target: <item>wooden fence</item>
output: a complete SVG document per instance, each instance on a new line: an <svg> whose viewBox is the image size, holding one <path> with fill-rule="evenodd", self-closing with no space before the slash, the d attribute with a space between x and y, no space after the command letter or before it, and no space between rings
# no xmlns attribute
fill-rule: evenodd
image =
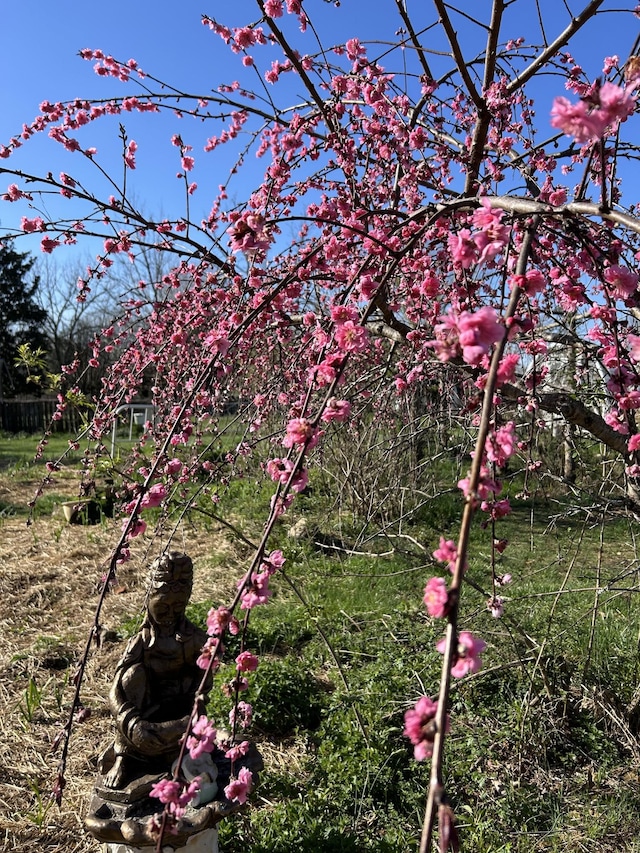
<svg viewBox="0 0 640 853"><path fill-rule="evenodd" d="M20 399L0 400L0 430L9 433L22 433L33 434L42 433L48 429L57 432L78 432L81 422L78 412L71 408L63 413L62 419L55 421L51 420L56 408L56 400L48 398L38 399Z"/></svg>

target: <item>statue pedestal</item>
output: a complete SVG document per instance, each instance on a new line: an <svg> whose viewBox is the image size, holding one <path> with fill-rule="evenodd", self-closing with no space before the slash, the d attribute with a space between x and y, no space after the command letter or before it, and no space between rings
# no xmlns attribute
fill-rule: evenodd
<svg viewBox="0 0 640 853"><path fill-rule="evenodd" d="M171 845L171 838L169 834L166 838L162 849L164 853L219 853L218 842L218 833L216 828L210 828L189 838L185 845L175 848ZM153 853L156 847L134 847L122 842L108 842L102 844L101 853Z"/></svg>

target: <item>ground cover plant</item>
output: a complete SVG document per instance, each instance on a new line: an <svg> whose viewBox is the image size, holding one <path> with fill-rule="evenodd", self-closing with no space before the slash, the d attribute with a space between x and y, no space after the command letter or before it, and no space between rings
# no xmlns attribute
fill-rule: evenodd
<svg viewBox="0 0 640 853"><path fill-rule="evenodd" d="M175 266L157 280L140 281L135 296L94 340L87 371L111 362L96 398L85 400L80 358L62 372L58 416L75 403L91 414L70 449L83 451L82 495L88 495L108 473L120 518L98 595L91 637L101 641L105 608L140 555L163 550L207 524L235 544L224 565L237 571L203 618L210 638L202 653L203 682L213 672L231 704L234 735L248 726L279 737L305 730L304 797L295 819L295 787L284 767L271 804L271 826L248 817L245 846L291 849L458 849L460 834L481 847L545 844L611 844L631 844L620 819L577 826L562 784L582 777L592 802L609 802L599 768L619 767L621 752L635 760L635 646L631 630L636 582L632 520L638 512L640 363L638 272L640 226L625 178L638 156L633 135L640 64L636 54L599 56L594 71L571 53L573 38L615 15L633 23L637 12L593 0L577 11L564 7L557 36L548 38L542 3L533 21L535 42L518 30L523 3L494 0L485 21L439 0L411 14L398 2L395 35L369 46L353 35L331 46L320 42L307 4L257 0L258 21L231 26L205 15L201 22L236 56L238 78L192 95L95 48L80 51L101 77L124 84L123 96L41 105L41 114L1 148L8 209L25 211L11 237L42 232L41 249L47 254L84 239L101 238L97 258L77 284L81 301L119 258L152 248L175 257ZM185 207L160 221L144 213L132 192L140 153L128 117L169 110L196 121L171 135ZM118 117L123 172L104 195L83 168L104 171L90 138L94 123ZM131 453L110 459L108 439L118 407L148 393L155 407ZM35 175L20 168L21 148L43 131L82 167ZM93 661L88 641L59 743L61 756L53 794L59 804L67 783L73 723L85 706L83 683ZM229 176L200 218L193 213L200 175L229 147L239 153ZM210 712L185 733L195 749L217 749L213 729L228 719L217 691ZM228 200L250 152L265 162L264 174L238 204ZM41 702L41 686L29 676L22 710L29 724ZM64 457L47 460L41 494L64 474ZM228 793L242 803L253 782L239 773ZM163 828L181 816L177 799L167 804ZM499 691L504 723L498 734L492 705ZM45 213L55 196L73 213ZM627 826L635 825L634 806L622 796ZM281 611L281 633L260 612ZM259 69L259 93L244 82Z"/></svg>

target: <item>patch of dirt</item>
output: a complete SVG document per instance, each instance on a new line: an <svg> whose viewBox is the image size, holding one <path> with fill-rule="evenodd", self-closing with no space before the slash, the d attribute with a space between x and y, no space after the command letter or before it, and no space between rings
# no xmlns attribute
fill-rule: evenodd
<svg viewBox="0 0 640 853"><path fill-rule="evenodd" d="M56 510L51 517L37 519L30 527L20 516L0 517L0 767L0 849L25 853L96 853L101 846L85 832L83 822L93 787L98 756L112 740L112 723L105 703L116 663L125 647L118 633L125 621L139 614L143 606L149 562L161 551L162 544L151 538L135 539L131 561L121 568L114 592L107 597L100 623L109 639L91 653L82 692L82 702L92 713L86 721L73 727L62 809L52 804L50 796L60 757L52 753L52 744L68 717L72 696L71 679L84 650L94 618L100 580L111 549L117 539L119 523L110 520L94 526L67 525ZM240 572L241 556L224 531L194 531L186 526L175 534L172 547L188 552L195 562L194 602L208 600L226 602ZM23 506L33 493L33 483L10 483L5 476L0 484L4 501Z"/></svg>

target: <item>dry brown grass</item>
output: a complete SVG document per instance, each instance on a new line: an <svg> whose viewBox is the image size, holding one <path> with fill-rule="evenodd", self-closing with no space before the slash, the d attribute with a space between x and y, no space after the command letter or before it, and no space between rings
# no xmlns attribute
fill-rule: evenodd
<svg viewBox="0 0 640 853"><path fill-rule="evenodd" d="M58 509L49 517L38 518L29 528L23 515L0 519L0 768L0 849L25 853L82 853L99 850L99 844L85 833L83 822L94 782L97 757L111 740L111 723L106 706L106 697L123 644L115 632L124 620L139 613L143 603L147 562L159 553L160 544L149 539L136 542L132 561L121 571L115 593L108 596L101 620L108 640L92 653L82 693L84 704L92 710L88 721L74 727L64 800L60 810L50 802L50 793L57 769L58 758L51 751L51 745L68 715L72 694L69 681L84 648L98 599L97 584L117 533L115 521L87 527L66 525ZM206 558L223 553L233 565L241 556L222 532L183 529L174 540L174 547L186 550L194 560L196 575L192 600L217 599L225 601L238 573ZM25 475L0 477L0 499L18 506L26 504L33 494L35 480ZM70 472L53 485L56 491L74 496L75 480ZM36 685L29 705L30 684Z"/></svg>

